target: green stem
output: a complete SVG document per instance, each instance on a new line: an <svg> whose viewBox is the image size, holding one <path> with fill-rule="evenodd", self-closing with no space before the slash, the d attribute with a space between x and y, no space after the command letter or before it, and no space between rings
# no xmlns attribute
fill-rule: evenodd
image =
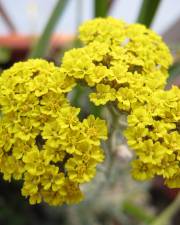
<svg viewBox="0 0 180 225"><path fill-rule="evenodd" d="M171 205L160 214L156 220L152 223L150 224L153 225L165 225L169 224L170 221L175 212L179 209L180 205L180 194L179 194Z"/></svg>
<svg viewBox="0 0 180 225"><path fill-rule="evenodd" d="M116 159L115 149L116 147L116 138L117 130L120 129L119 124L119 116L120 116L114 109L112 104L110 102L108 106L107 107L107 108L109 112L109 116L111 116L111 121L109 129L109 134L107 144L107 154L108 158L107 159L108 161L106 171L106 177L110 182L110 179L114 163Z"/></svg>
<svg viewBox="0 0 180 225"><path fill-rule="evenodd" d="M105 152L106 156L105 169L103 172L106 179L106 180L100 182L94 192L92 196L89 200L89 203L92 203L92 201L97 200L101 196L102 190L104 190L108 186L104 183L107 182L109 186L110 182L111 184L111 175L114 163L116 158L115 156L116 156L114 152L114 138L116 131L118 123L118 117L114 112L110 104L107 107L108 115L111 117L108 131L109 131L108 139L105 144L106 145L105 149L106 153Z"/></svg>
<svg viewBox="0 0 180 225"><path fill-rule="evenodd" d="M143 2L141 6L137 21L139 23L141 23L147 26L147 27L151 27L150 26L157 11L159 5L161 1L162 0L143 0Z"/></svg>
<svg viewBox="0 0 180 225"><path fill-rule="evenodd" d="M37 43L32 50L29 55L29 58L35 58L44 57L47 53L49 47L49 43L51 36L52 32L53 32L55 27L57 23L59 18L61 17L68 2L68 0L58 0L56 5L55 6L44 30L42 34Z"/></svg>
<svg viewBox="0 0 180 225"><path fill-rule="evenodd" d="M95 0L94 4L95 10L94 9L95 14L94 17L105 17L107 16L108 8L108 0Z"/></svg>

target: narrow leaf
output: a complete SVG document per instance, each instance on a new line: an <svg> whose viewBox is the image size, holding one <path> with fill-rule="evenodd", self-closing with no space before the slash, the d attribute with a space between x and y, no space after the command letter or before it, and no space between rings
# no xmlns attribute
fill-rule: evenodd
<svg viewBox="0 0 180 225"><path fill-rule="evenodd" d="M52 33L53 32L55 27L57 23L59 18L61 17L68 2L68 0L58 0L56 5L55 6L44 30L37 43L32 50L29 55L29 58L35 58L44 57L47 53L49 47L49 43Z"/></svg>
<svg viewBox="0 0 180 225"><path fill-rule="evenodd" d="M95 0L94 5L94 16L97 17L105 17L107 16L108 8L108 0Z"/></svg>
<svg viewBox="0 0 180 225"><path fill-rule="evenodd" d="M150 27L151 24L157 11L158 7L160 4L161 0L143 0L140 10L138 17L137 22L145 25L148 27Z"/></svg>

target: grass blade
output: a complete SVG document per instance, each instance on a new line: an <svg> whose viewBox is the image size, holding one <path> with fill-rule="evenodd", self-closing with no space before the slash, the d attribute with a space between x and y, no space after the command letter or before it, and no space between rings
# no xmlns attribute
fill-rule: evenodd
<svg viewBox="0 0 180 225"><path fill-rule="evenodd" d="M95 0L94 5L94 17L105 17L107 16L108 8L108 0Z"/></svg>
<svg viewBox="0 0 180 225"><path fill-rule="evenodd" d="M140 10L138 17L137 22L145 25L148 27L150 27L150 26L157 11L158 7L160 4L161 0L143 0Z"/></svg>
<svg viewBox="0 0 180 225"><path fill-rule="evenodd" d="M29 58L35 58L44 57L47 53L49 45L49 43L52 33L53 32L55 27L57 23L59 18L61 17L68 2L68 0L58 0L56 5L55 6L44 30L37 43L32 50L29 55Z"/></svg>

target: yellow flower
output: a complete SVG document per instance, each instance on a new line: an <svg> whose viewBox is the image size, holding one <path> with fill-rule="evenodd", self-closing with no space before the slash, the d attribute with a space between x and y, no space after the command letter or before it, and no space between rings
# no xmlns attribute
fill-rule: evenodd
<svg viewBox="0 0 180 225"><path fill-rule="evenodd" d="M100 147L95 145L91 145L88 141L89 140L86 140L81 142L77 145L77 149L78 149L80 154L78 155L81 155L81 158L84 163L88 163L91 159L91 161L95 161L97 163L98 161L98 163L103 161L104 159L104 155L103 151Z"/></svg>
<svg viewBox="0 0 180 225"><path fill-rule="evenodd" d="M127 139L129 146L135 151L137 159L133 165L132 172L134 177L138 179L148 179L154 176L159 175L165 179L165 183L171 187L179 187L178 175L180 168L180 156L180 133L179 124L180 118L179 114L180 92L180 88L174 87L170 90L166 91L160 90L153 93L146 99L146 103L142 106L140 106L132 111L131 115L128 116L128 128L124 133ZM144 170L143 175L140 175L140 171ZM143 164L143 169L140 168ZM146 172L144 169L146 167Z"/></svg>
<svg viewBox="0 0 180 225"><path fill-rule="evenodd" d="M80 202L84 197L80 189L78 184L73 182L68 179L66 179L65 184L66 195L65 196L65 202L67 202L67 204L72 204Z"/></svg>
<svg viewBox="0 0 180 225"><path fill-rule="evenodd" d="M100 83L104 78L109 76L110 74L109 75L109 70L104 66L102 65L98 65L100 66L96 66L94 69L93 73L89 75L86 75L85 78L86 83L87 81L88 86L92 87L96 84Z"/></svg>
<svg viewBox="0 0 180 225"><path fill-rule="evenodd" d="M63 161L66 155L66 151L60 147L57 147L57 144L55 147L51 147L49 146L51 142L50 140L49 142L48 144L46 141L45 147L44 145L45 152L45 154L44 152L46 158L49 158L52 162L56 163L61 162Z"/></svg>
<svg viewBox="0 0 180 225"><path fill-rule="evenodd" d="M96 90L96 91L90 94L90 100L97 105L105 104L109 101L112 101L120 111L130 112L136 108L146 103L146 98L154 92L154 91L162 89L165 87L168 74L167 71L169 66L173 61L167 46L157 34L144 26L139 24L128 24L122 21L109 17L107 18L98 18L88 21L81 25L79 30L80 32L79 36L85 46L78 49L74 49L67 52L63 58L62 67L66 74L78 80L85 81L86 84Z"/></svg>
<svg viewBox="0 0 180 225"><path fill-rule="evenodd" d="M92 179L95 175L96 169L96 164L95 162L90 160L88 162L84 163L81 156L75 156L75 157L68 159L67 164L66 162L66 167L68 174L70 180L78 183L82 183L87 182Z"/></svg>
<svg viewBox="0 0 180 225"><path fill-rule="evenodd" d="M3 178L6 180L10 181L12 177L17 180L21 179L24 172L25 171L24 164L22 161L18 161L15 157L4 154L2 158L1 159L1 163L0 161L1 168L0 170L3 174Z"/></svg>
<svg viewBox="0 0 180 225"><path fill-rule="evenodd" d="M0 125L0 171L3 175L3 178L10 181L12 178L23 181L22 195L29 198L30 204L37 204L44 201L51 205L72 204L77 203L83 199L83 195L79 189L79 185L91 180L95 175L96 165L103 160L103 154L100 148L100 141L106 138L106 129L105 122L99 119L92 118L91 123L89 118L81 122L78 117L80 109L71 106L68 100L67 95L77 83L65 68L55 67L53 63L49 63L44 60L38 59L33 59L26 62L19 62L3 72L0 78L0 108L1 112ZM74 70L77 76L80 77L81 72L87 75L83 70L88 64L84 66L83 61L80 60L77 64L77 69L81 64L82 70ZM81 144L88 139L88 152ZM76 178L71 179L74 172L77 173ZM95 141L97 146L92 145ZM94 132L90 135L90 130ZM64 63L65 67L69 64ZM75 59L70 57L73 61Z"/></svg>
<svg viewBox="0 0 180 225"><path fill-rule="evenodd" d="M71 76L77 79L82 79L86 76L84 75L90 75L93 73L94 65L92 62L91 58L89 57L84 49L73 49L65 53L65 55L64 55L61 67L68 75L69 76Z"/></svg>
<svg viewBox="0 0 180 225"><path fill-rule="evenodd" d="M153 165L152 167L151 163L144 163L140 161L142 160L134 160L132 163L132 174L133 178L134 178L138 180L142 181L152 178L154 176Z"/></svg>
<svg viewBox="0 0 180 225"><path fill-rule="evenodd" d="M3 119L0 119L0 138L1 136L0 143L0 149L1 149L0 151L9 152L14 142L13 135L11 132L10 133L7 125Z"/></svg>
<svg viewBox="0 0 180 225"><path fill-rule="evenodd" d="M61 172L59 172L59 168L53 165L51 166L50 166L46 168L46 172L42 175L41 180L41 185L42 185L44 190L49 190L53 189L51 190L56 191L60 189L61 189L64 184L65 180L64 174Z"/></svg>
<svg viewBox="0 0 180 225"><path fill-rule="evenodd" d="M100 104L104 105L108 102L110 101L114 101L116 98L116 93L115 89L112 88L108 85L101 84L97 84L96 88L97 92L95 93L91 93L90 96L90 100L96 105L100 105Z"/></svg>
<svg viewBox="0 0 180 225"><path fill-rule="evenodd" d="M34 176L26 172L24 176L24 181L23 186L21 191L23 196L27 197L28 196L33 196L37 194L38 194L40 181L40 176ZM36 204L36 202L32 203L31 201L31 204Z"/></svg>
<svg viewBox="0 0 180 225"><path fill-rule="evenodd" d="M15 158L18 159L18 160L23 158L24 154L25 154L33 149L37 148L35 146L34 140L32 139L28 140L30 141L24 142L23 140L19 139L17 139L13 146L13 151L12 153Z"/></svg>
<svg viewBox="0 0 180 225"><path fill-rule="evenodd" d="M79 29L80 35L80 39L84 42L82 43L88 44L93 41L97 41L102 42L107 41L111 41L111 39L114 38L112 41L117 41L115 42L120 43L123 39L125 34L125 30L126 24L122 21L120 21L111 17L106 18L108 19L99 18L93 19L95 20L90 20L81 25Z"/></svg>
<svg viewBox="0 0 180 225"><path fill-rule="evenodd" d="M90 95L90 100L97 105L105 105L110 101L120 111L125 111L129 113L128 120L128 127L125 133L129 146L135 151L136 157L132 164L132 174L136 179L143 180L149 179L157 175L162 176L170 187L179 187L180 133L180 90L174 87L169 91L163 91L168 74L168 68L172 61L169 49L158 35L141 24L129 24L109 17L105 18L98 18L84 23L80 28L80 38L85 45L80 48L71 50L65 53L61 67L57 67L53 64L41 59L33 59L15 64L9 69L1 73L0 82L0 170L5 180L18 179L23 180L22 195L29 198L30 205L44 201L51 205L72 204L77 203L83 199L83 194L80 189L80 185L90 181L95 176L97 164L103 161L104 155L100 146L102 140L107 140L107 129L105 121L91 115L81 121L78 117L80 112L79 108L72 107L67 97L68 94L78 82L91 87L93 91Z"/></svg>
<svg viewBox="0 0 180 225"><path fill-rule="evenodd" d="M46 167L49 163L50 159L45 157L45 155L44 151L40 151L40 153L37 149L33 149L35 150L30 151L25 154L23 158L23 162L25 163L25 167L29 174L38 176L44 174L45 172Z"/></svg>
<svg viewBox="0 0 180 225"><path fill-rule="evenodd" d="M65 196L65 191L63 190L64 191L60 190L55 191L49 190L42 190L41 193L43 200L44 201L48 203L49 205L53 206L57 206L62 205L65 201L64 194Z"/></svg>
<svg viewBox="0 0 180 225"><path fill-rule="evenodd" d="M175 188L180 187L180 179L179 170L177 173L173 175L170 179L166 179L165 182L166 185L171 188Z"/></svg>
<svg viewBox="0 0 180 225"><path fill-rule="evenodd" d="M64 107L68 106L68 103L66 98L62 95L49 91L47 94L43 95L43 96L40 103L41 104L41 108L40 109L41 113L48 115L51 115L52 117L56 117L58 116L58 112L60 111L62 107Z"/></svg>
<svg viewBox="0 0 180 225"><path fill-rule="evenodd" d="M91 114L88 118L83 120L82 125L82 132L86 135L86 139L87 139L89 143L96 145L99 145L100 143L100 139L105 140L107 139L107 130L106 126L105 121L101 120L98 118L96 118L92 115Z"/></svg>
<svg viewBox="0 0 180 225"><path fill-rule="evenodd" d="M75 129L76 130L78 129L78 125L79 121L78 116L80 112L80 109L79 108L71 107L65 107L60 110L59 111L59 122L61 127L64 128L71 128L73 130Z"/></svg>

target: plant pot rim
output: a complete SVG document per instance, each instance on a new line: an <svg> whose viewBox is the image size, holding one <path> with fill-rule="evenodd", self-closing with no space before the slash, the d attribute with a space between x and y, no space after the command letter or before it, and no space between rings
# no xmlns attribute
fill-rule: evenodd
<svg viewBox="0 0 180 225"><path fill-rule="evenodd" d="M19 34L13 33L15 34L1 35L0 36L0 47L3 47L13 49L29 49L37 40L38 39L38 35L31 35ZM51 44L52 48L61 47L69 43L74 40L75 36L74 35L60 34L54 34L51 39L50 46Z"/></svg>

